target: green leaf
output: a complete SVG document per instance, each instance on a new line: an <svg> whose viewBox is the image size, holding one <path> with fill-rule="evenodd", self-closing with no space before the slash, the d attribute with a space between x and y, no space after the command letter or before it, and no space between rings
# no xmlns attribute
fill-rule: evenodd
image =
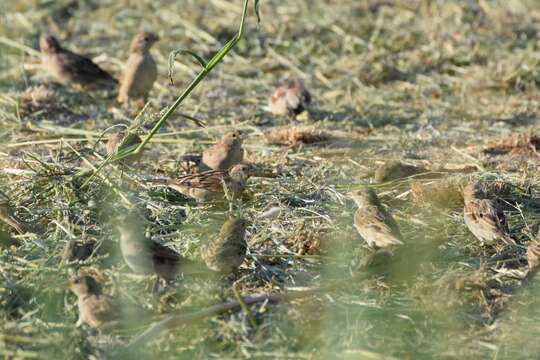
<svg viewBox="0 0 540 360"><path fill-rule="evenodd" d="M254 7L257 18L257 21L259 25L261 21L259 9L260 4L260 0L255 0L254 3Z"/></svg>

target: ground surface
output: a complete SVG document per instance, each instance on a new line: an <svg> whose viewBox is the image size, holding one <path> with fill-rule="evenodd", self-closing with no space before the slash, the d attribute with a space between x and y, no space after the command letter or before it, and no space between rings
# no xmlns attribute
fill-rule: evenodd
<svg viewBox="0 0 540 360"><path fill-rule="evenodd" d="M536 234L535 226L540 220L538 109L540 74L540 4L533 0L421 1L417 0L261 1L262 22L258 27L252 11L249 15L244 39L191 95L151 141L140 165L122 171L115 165L105 169L114 187L95 177L83 188L89 166L81 157L96 165L100 162L92 148L103 154L104 147L95 140L111 125L128 122L143 135L153 126L161 110L172 103L199 70L190 58L177 58L173 86L167 78L167 55L174 49L191 49L207 59L236 33L241 13L241 1L218 0L206 1L50 1L4 1L0 22L0 184L21 217L44 228L43 234L12 235L19 243L0 251L0 354L9 358L116 358L127 353L123 346L149 325L149 321L128 321L125 327L97 335L74 326L78 316L74 296L64 287L69 274L78 270L97 275L107 292L121 297L127 303L157 316L171 312L188 313L234 297L230 282L234 280L241 294L280 293L289 288L325 287L354 276L354 280L318 295L287 303L252 306L256 327L242 311L202 319L162 334L139 350L137 358L192 358L531 359L540 352L540 288L537 283L518 280L526 267L523 248L518 255L493 257L505 250L504 246L481 248L463 222L460 189L470 178L490 175L513 185L502 194L513 235L525 247ZM234 208L252 221L248 237L250 254L235 279L185 279L166 296L156 297L151 294L152 279L132 275L118 256L117 235L107 220L127 207L126 200L146 213L149 235L195 260L206 239L216 234L227 213L226 207L195 205L174 193L140 182L141 178L178 175L177 158L187 152L198 152L233 127L247 131L247 160L273 170L278 177L250 179L250 198ZM133 114L115 109L113 92L83 93L53 84L40 67L36 51L40 32L53 32L72 49L92 56L101 66L118 76L132 35L141 28L152 29L162 38L153 51L159 65L159 79L151 94L151 105L135 123ZM378 192L399 223L407 243L387 263L365 265L371 254L352 227L353 203L344 196L348 190L370 182L374 169L388 158L457 171L437 179L406 180L377 186ZM298 78L313 92L313 110L295 120L272 117L264 108L273 87ZM291 125L323 130L328 138L312 145L269 143L268 134ZM70 258L69 245L75 241L98 244L90 258L78 262ZM201 129L179 113L205 120L207 128ZM44 93L44 101L32 103L32 90ZM527 133L520 139L507 138L518 133Z"/></svg>

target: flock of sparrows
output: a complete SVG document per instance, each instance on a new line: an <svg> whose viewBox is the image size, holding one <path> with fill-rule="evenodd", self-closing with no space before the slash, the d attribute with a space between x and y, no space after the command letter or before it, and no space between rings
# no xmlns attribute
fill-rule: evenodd
<svg viewBox="0 0 540 360"><path fill-rule="evenodd" d="M489 181L477 180L471 182L464 187L462 192L464 205L463 212L464 223L481 245L491 245L502 244L506 246L517 248L519 245L511 235L503 208L497 200L497 187L500 183ZM381 203L377 195L372 189L367 188L362 190L351 192L350 195L357 205L358 209L354 216L354 225L358 232L371 248L391 248L404 244L403 237L396 222ZM424 172L426 168L414 168L409 165L402 166L394 161L388 161L375 171L375 180L388 181L406 177ZM540 228L536 239L532 240L527 247L527 260L529 271L535 270L540 263Z"/></svg>
<svg viewBox="0 0 540 360"><path fill-rule="evenodd" d="M80 90L91 90L117 87L117 101L126 107L133 101L147 101L158 75L157 65L149 49L160 39L155 33L143 31L134 36L129 49L129 56L118 80L87 57L63 47L55 36L42 34L39 42L43 68L59 83ZM244 135L241 131L234 130L224 134L221 141L203 151L201 155L183 157L189 169L188 174L172 180L148 180L157 185L163 185L199 202L215 201L225 198L240 198L252 170L250 165L243 163L244 153L242 146ZM144 224L133 211L127 215L117 216L111 222L119 232L119 246L123 259L130 270L136 273L155 275L168 283L179 275L190 271L193 262L183 257L175 251L146 237ZM231 216L223 225L219 233L200 250L202 261L208 269L223 274L234 273L243 262L247 252L246 231L249 222L242 218ZM99 284L91 275L81 275L72 277L68 285L78 298L79 325L83 323L96 328L111 320L118 311L118 304L115 299L103 293ZM269 99L269 109L275 116L295 116L307 109L312 98L301 82L292 86L278 87ZM107 153L110 157L123 149L143 142L138 135L123 128L109 136L106 146ZM0 204L0 218L20 234L36 230L16 216L8 197L1 193ZM142 153L122 158L122 164L128 166L133 165L141 159Z"/></svg>
<svg viewBox="0 0 540 360"><path fill-rule="evenodd" d="M83 89L104 85L118 85L118 102L129 105L130 100L140 99L146 102L157 76L157 66L149 50L160 38L151 32L140 32L133 38L130 48L130 54L119 81L101 68L88 58L63 48L55 37L44 34L40 40L43 66L61 83ZM157 185L168 187L200 202L220 200L225 197L240 198L252 171L252 165L244 163L243 133L236 130L223 134L221 141L204 150L201 155L188 157L190 173L171 180L148 180ZM178 275L189 271L192 262L171 249L147 238L143 224L137 216L130 214L113 218L112 223L120 233L119 246L123 259L130 270L136 273L153 274L166 281L174 280ZM483 182L478 181L470 184L463 190L465 223L473 235L483 244L501 242L514 247L516 242L509 233L504 214L490 196ZM405 241L396 222L371 188L366 188L348 193L358 207L353 220L354 226L370 248L389 248L404 245ZM239 217L230 217L223 225L219 233L200 250L201 257L207 268L222 274L235 273L245 259L247 250L246 233L248 221ZM85 323L92 327L100 327L104 322L109 321L117 306L113 298L103 293L100 286L92 276L74 276L70 281L70 289L78 296L79 324ZM278 87L269 99L269 110L277 116L294 116L308 109L312 97L301 82L289 87ZM17 217L6 196L1 196L0 201L0 219L20 233L32 231L32 227ZM107 151L110 156L123 148L141 143L141 137L128 131L119 131L108 138ZM538 265L540 253L540 239L529 246L528 256L530 268ZM376 172L376 181L389 181L387 170L394 165L388 165ZM131 165L140 160L141 154L123 159L124 164ZM418 170L405 167L397 177L406 177Z"/></svg>

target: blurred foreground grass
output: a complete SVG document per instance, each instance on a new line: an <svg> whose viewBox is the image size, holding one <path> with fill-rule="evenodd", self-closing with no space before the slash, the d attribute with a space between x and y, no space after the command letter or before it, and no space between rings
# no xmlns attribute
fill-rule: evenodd
<svg viewBox="0 0 540 360"><path fill-rule="evenodd" d="M407 244L393 256L390 265L361 267L372 252L363 246L351 223L354 207L340 192L369 180L376 166L389 159L405 159L410 162L476 167L479 175L492 175L516 185L510 194L501 195L507 203L512 232L525 246L534 235L540 212L538 153L526 147L523 152L494 155L483 151L485 143L527 130L538 134L540 4L533 0L373 1L265 1L261 5L262 23L258 26L251 12L244 39L188 99L154 139L138 168L110 167L106 173L123 195L146 213L149 235L195 259L200 246L216 233L227 214L224 208L197 206L171 192L146 186L141 178L178 174L177 159L182 153L200 151L231 126L247 131L248 160L279 171L278 178L253 178L249 184L252 197L240 207L253 224L249 231L249 256L236 280L242 294L277 292L290 288L324 286L359 272L366 277L330 293L282 304L261 304L251 307L258 325L253 328L244 312L229 313L194 322L158 337L136 353L137 358L190 358L481 359L531 359L538 354L538 284L519 281L517 272L524 269L525 258L488 261L502 249L482 249L463 224L458 188L473 175L460 175L415 183L423 197L412 191L409 180L379 187L382 198L396 214ZM118 195L97 176L83 192L77 173L88 168L81 156L98 163L92 150L99 135L112 124L132 122L133 115L112 110L113 95L105 93L81 93L54 85L47 88L53 95L47 109L28 107L28 91L48 81L33 50L42 31L50 31L64 40L67 47L92 56L105 68L118 76L132 35L141 28L151 29L162 37L153 53L159 65L159 79L152 92L150 107L133 126L145 133L158 118L160 111L170 104L199 70L188 58L177 58L174 85L166 78L168 52L180 48L193 50L207 59L237 32L241 1L45 1L4 1L0 22L0 189L9 194L21 217L44 227L44 234L15 236L20 245L0 252L1 355L8 358L133 358L122 347L150 324L130 317L123 328L100 335L75 327L77 312L74 296L64 286L69 273L81 268L102 280L106 291L121 297L128 304L155 314L189 313L233 297L230 281L188 278L169 295L157 299L150 294L152 279L130 275L117 253L117 238L107 219L124 209ZM330 138L318 145L287 148L266 141L266 134L289 124L290 120L274 118L263 109L273 88L289 79L302 79L315 97L314 110L294 123L326 131ZM95 242L96 250L84 262L71 261L69 251L76 241ZM179 113L206 121L208 129L197 128ZM440 188L458 201L435 203Z"/></svg>

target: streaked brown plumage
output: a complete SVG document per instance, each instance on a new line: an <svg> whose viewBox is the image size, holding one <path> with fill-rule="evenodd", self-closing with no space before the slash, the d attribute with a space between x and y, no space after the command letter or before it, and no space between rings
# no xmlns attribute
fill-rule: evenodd
<svg viewBox="0 0 540 360"><path fill-rule="evenodd" d="M131 147L142 143L142 139L137 134L124 131L119 131L112 134L108 139L106 147L108 156L116 154L119 150ZM142 151L138 154L133 154L121 160L125 163L130 164L136 162L140 160L142 156Z"/></svg>
<svg viewBox="0 0 540 360"><path fill-rule="evenodd" d="M396 180L418 174L427 171L424 167L404 163L400 161L391 160L384 163L384 164L377 168L374 175L374 179L376 183L382 183L390 181Z"/></svg>
<svg viewBox="0 0 540 360"><path fill-rule="evenodd" d="M149 274L155 273L161 278L168 280L174 279L184 265L188 265L190 261L184 258L171 248L162 245L150 239L146 239L145 232L140 219L130 215L126 216L120 216L113 219L113 223L117 228L120 234L120 249L123 257L126 263L131 270L136 273Z"/></svg>
<svg viewBox="0 0 540 360"><path fill-rule="evenodd" d="M246 228L248 224L245 219L230 217L223 225L218 236L212 239L206 246L202 248L201 253L203 259L209 269L225 274L235 272L245 259L247 248L247 243L245 238Z"/></svg>
<svg viewBox="0 0 540 360"><path fill-rule="evenodd" d="M23 234L31 230L31 226L16 216L14 211L10 204L9 199L4 193L0 192L0 220L4 222L16 230L19 234Z"/></svg>
<svg viewBox="0 0 540 360"><path fill-rule="evenodd" d="M97 65L90 59L63 48L55 37L51 35L43 34L40 39L40 47L42 55L42 63L45 69L59 82L65 85L70 85L81 88L90 88L101 85L113 85L118 82L112 76Z"/></svg>
<svg viewBox="0 0 540 360"><path fill-rule="evenodd" d="M120 81L118 97L118 101L127 105L130 99L143 99L145 103L157 77L157 67L154 59L149 51L153 44L159 41L159 37L153 33L144 31L137 34L133 39L129 50L130 54L124 68Z"/></svg>
<svg viewBox="0 0 540 360"><path fill-rule="evenodd" d="M516 244L514 239L510 236L506 220L504 213L493 200L486 198L486 194L483 190L484 186L481 182L472 182L464 188L463 192L464 200L464 217L465 223L473 235L483 244L492 244L497 241L502 241L507 244L512 245Z"/></svg>
<svg viewBox="0 0 540 360"><path fill-rule="evenodd" d="M245 187L246 182L250 175L249 169L249 165L245 164L237 164L229 170L211 170L199 173L186 175L174 180L164 181L157 181L187 196L195 199L201 202L223 199L225 193L224 188L234 197L240 197Z"/></svg>
<svg viewBox="0 0 540 360"><path fill-rule="evenodd" d="M93 328L98 328L107 323L118 319L121 310L120 305L114 298L102 293L100 286L92 276L74 276L70 281L69 286L72 292L77 296L78 300L79 318L77 322L77 327L85 323Z"/></svg>
<svg viewBox="0 0 540 360"><path fill-rule="evenodd" d="M227 170L238 163L242 162L244 155L244 151L242 147L243 139L243 132L236 130L225 134L220 142L215 144L209 148L204 150L202 154L202 166L214 170Z"/></svg>
<svg viewBox="0 0 540 360"><path fill-rule="evenodd" d="M302 83L298 82L294 86L288 87L284 86L277 88L269 99L269 109L272 114L278 116L289 116L293 117L308 109L308 108L311 103L311 96Z"/></svg>
<svg viewBox="0 0 540 360"><path fill-rule="evenodd" d="M391 215L388 213L380 202L375 192L370 189L364 189L353 192L349 194L358 207L354 217L354 225L359 233L369 246L375 248L384 248L403 244L403 239L397 224Z"/></svg>

